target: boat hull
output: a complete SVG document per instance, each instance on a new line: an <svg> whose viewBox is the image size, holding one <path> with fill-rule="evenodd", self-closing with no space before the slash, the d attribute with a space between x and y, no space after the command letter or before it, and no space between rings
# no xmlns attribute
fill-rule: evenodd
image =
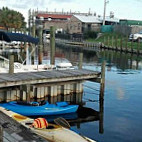
<svg viewBox="0 0 142 142"><path fill-rule="evenodd" d="M31 123L35 120L18 114L11 111L9 111L1 107L0 106L0 111L1 111L7 115L14 119L21 124L26 127L30 129L37 134L41 136L50 141L55 142L96 142L93 140L88 141L89 139L85 137L83 137L73 131L62 127L57 125L51 124L49 122L49 126L53 126L55 128L49 129L37 129L30 127L29 123Z"/></svg>
<svg viewBox="0 0 142 142"><path fill-rule="evenodd" d="M72 105L60 106L53 104L46 103L45 105L39 106L34 106L20 105L18 104L14 101L12 102L0 104L0 106L1 106L7 109L15 112L22 115L29 116L34 116L49 115L57 115L71 113L76 112L78 108L78 105Z"/></svg>

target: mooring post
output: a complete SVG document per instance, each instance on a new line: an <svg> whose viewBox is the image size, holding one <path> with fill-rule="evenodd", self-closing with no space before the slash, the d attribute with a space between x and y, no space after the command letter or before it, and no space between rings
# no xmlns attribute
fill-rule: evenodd
<svg viewBox="0 0 142 142"><path fill-rule="evenodd" d="M115 49L117 49L117 36L115 36Z"/></svg>
<svg viewBox="0 0 142 142"><path fill-rule="evenodd" d="M39 64L42 64L43 52L42 54L43 48L42 35L42 27L39 27L39 53L38 60Z"/></svg>
<svg viewBox="0 0 142 142"><path fill-rule="evenodd" d="M23 86L21 84L20 89L20 101L24 100L23 99Z"/></svg>
<svg viewBox="0 0 142 142"><path fill-rule="evenodd" d="M112 35L112 49L114 45L114 37Z"/></svg>
<svg viewBox="0 0 142 142"><path fill-rule="evenodd" d="M83 53L79 53L79 61L78 68L81 69L82 69L83 57Z"/></svg>
<svg viewBox="0 0 142 142"><path fill-rule="evenodd" d="M139 53L140 45L140 39L138 39L137 46L137 53Z"/></svg>
<svg viewBox="0 0 142 142"><path fill-rule="evenodd" d="M128 42L128 38L126 36L125 47L126 52L127 50Z"/></svg>
<svg viewBox="0 0 142 142"><path fill-rule="evenodd" d="M53 65L55 64L55 30L54 26L51 26L50 29L50 64Z"/></svg>
<svg viewBox="0 0 142 142"><path fill-rule="evenodd" d="M103 125L103 119L104 105L103 107L104 101L104 95L105 81L105 69L106 63L104 60L101 67L101 80L100 84L101 82L100 86L100 90L99 101L99 106L100 104L99 108L100 114L99 129L99 133L103 133L104 132Z"/></svg>
<svg viewBox="0 0 142 142"><path fill-rule="evenodd" d="M104 60L101 67L101 79L100 84L101 82L100 87L100 99L103 99L104 95L105 81L105 70L106 62Z"/></svg>
<svg viewBox="0 0 142 142"><path fill-rule="evenodd" d="M1 125L0 126L0 142L3 142L3 129Z"/></svg>
<svg viewBox="0 0 142 142"><path fill-rule="evenodd" d="M14 55L10 55L9 60L9 74L13 74L14 72Z"/></svg>
<svg viewBox="0 0 142 142"><path fill-rule="evenodd" d="M133 50L133 39L131 42L131 53Z"/></svg>
<svg viewBox="0 0 142 142"><path fill-rule="evenodd" d="M123 44L123 40L121 35L120 46L122 52Z"/></svg>
<svg viewBox="0 0 142 142"><path fill-rule="evenodd" d="M104 36L104 44L106 47L105 43L106 45L106 38Z"/></svg>
<svg viewBox="0 0 142 142"><path fill-rule="evenodd" d="M26 87L26 101L29 102L30 102L30 84L27 84Z"/></svg>
<svg viewBox="0 0 142 142"><path fill-rule="evenodd" d="M107 43L108 48L109 47L110 37L108 35Z"/></svg>

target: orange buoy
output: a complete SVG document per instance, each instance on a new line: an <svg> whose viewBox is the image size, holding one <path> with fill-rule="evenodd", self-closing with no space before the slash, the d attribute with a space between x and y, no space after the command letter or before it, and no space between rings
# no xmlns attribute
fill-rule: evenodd
<svg viewBox="0 0 142 142"><path fill-rule="evenodd" d="M48 127L48 123L46 119L44 118L39 118L35 119L32 125L34 128L39 128L43 129Z"/></svg>

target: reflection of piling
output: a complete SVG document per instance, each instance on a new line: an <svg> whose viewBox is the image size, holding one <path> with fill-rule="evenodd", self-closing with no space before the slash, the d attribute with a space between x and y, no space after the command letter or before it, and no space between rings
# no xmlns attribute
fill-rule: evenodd
<svg viewBox="0 0 142 142"><path fill-rule="evenodd" d="M55 63L55 29L52 25L50 28L50 53L51 51L50 56L50 64L54 65Z"/></svg>
<svg viewBox="0 0 142 142"><path fill-rule="evenodd" d="M0 142L3 142L3 129L1 125L0 126Z"/></svg>
<svg viewBox="0 0 142 142"><path fill-rule="evenodd" d="M104 99L100 99L99 104L99 110L100 114L99 127L99 133L103 134L104 132L103 124L103 120L104 106Z"/></svg>
<svg viewBox="0 0 142 142"><path fill-rule="evenodd" d="M13 74L14 72L14 55L10 55L9 62L9 74Z"/></svg>
<svg viewBox="0 0 142 142"><path fill-rule="evenodd" d="M78 64L79 69L82 69L83 55L83 53L79 53L79 66Z"/></svg>
<svg viewBox="0 0 142 142"><path fill-rule="evenodd" d="M99 99L100 107L99 108L100 114L99 129L99 133L103 133L104 132L103 125L103 119L104 105L103 107L104 101L104 95L105 81L105 64L106 66L105 60L102 64L101 71L101 80L100 84L101 82L100 87L100 94Z"/></svg>

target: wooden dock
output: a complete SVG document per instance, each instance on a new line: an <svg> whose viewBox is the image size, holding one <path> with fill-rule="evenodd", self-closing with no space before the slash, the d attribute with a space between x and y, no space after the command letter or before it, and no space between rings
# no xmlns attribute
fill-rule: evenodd
<svg viewBox="0 0 142 142"><path fill-rule="evenodd" d="M71 81L88 80L92 79L96 79L101 76L99 75L101 74L100 72L92 71L84 69L77 69L73 70L58 70L46 71L32 72L16 73L12 74L8 74L4 73L0 74L0 88L7 87L23 85L32 84L52 83L66 82Z"/></svg>
<svg viewBox="0 0 142 142"><path fill-rule="evenodd" d="M48 141L42 138L36 134L34 133L29 129L25 127L16 121L17 120L12 119L7 115L0 111L0 142L48 142Z"/></svg>

